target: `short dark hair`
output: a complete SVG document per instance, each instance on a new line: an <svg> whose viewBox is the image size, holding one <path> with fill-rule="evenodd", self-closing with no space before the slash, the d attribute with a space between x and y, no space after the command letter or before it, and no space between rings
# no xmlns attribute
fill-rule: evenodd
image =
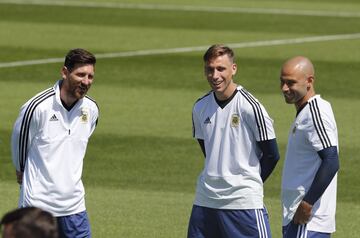
<svg viewBox="0 0 360 238"><path fill-rule="evenodd" d="M227 55L233 63L235 60L235 55L232 49L231 48L221 44L215 44L211 46L210 47L205 53L203 57L203 59L205 63L220 56Z"/></svg>
<svg viewBox="0 0 360 238"><path fill-rule="evenodd" d="M96 61L96 57L91 53L84 49L78 48L74 49L73 49L68 52L65 58L64 66L71 72L74 68L76 64L88 64L95 65Z"/></svg>
<svg viewBox="0 0 360 238"><path fill-rule="evenodd" d="M24 237L31 238L39 237L44 238L58 238L58 227L56 218L50 213L39 208L33 207L25 207L16 209L5 214L1 220L0 225L12 225L11 234L16 238Z"/></svg>

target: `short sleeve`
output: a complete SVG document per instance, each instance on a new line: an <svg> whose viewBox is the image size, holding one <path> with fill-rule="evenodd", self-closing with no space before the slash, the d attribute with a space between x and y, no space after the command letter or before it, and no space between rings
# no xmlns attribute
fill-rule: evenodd
<svg viewBox="0 0 360 238"><path fill-rule="evenodd" d="M314 151L319 151L333 146L337 146L338 142L337 129L335 119L330 105L326 104L320 104L315 100L310 103L311 121L310 125L307 129L307 136L308 140L312 146L316 150Z"/></svg>
<svg viewBox="0 0 360 238"><path fill-rule="evenodd" d="M201 127L201 125L198 114L197 113L195 105L193 108L192 115L192 123L193 137L197 139L204 139L204 136Z"/></svg>
<svg viewBox="0 0 360 238"><path fill-rule="evenodd" d="M249 93L245 93L246 103L243 109L244 117L248 126L250 127L255 137L256 141L263 141L270 140L275 138L275 131L273 125L273 121L270 117L265 109L261 103Z"/></svg>

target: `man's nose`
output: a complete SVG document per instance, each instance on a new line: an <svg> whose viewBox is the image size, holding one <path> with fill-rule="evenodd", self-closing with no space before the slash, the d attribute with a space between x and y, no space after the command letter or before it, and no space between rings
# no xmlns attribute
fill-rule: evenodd
<svg viewBox="0 0 360 238"><path fill-rule="evenodd" d="M92 81L92 78L88 76L87 76L82 80L82 84L87 86L91 85Z"/></svg>
<svg viewBox="0 0 360 238"><path fill-rule="evenodd" d="M220 71L219 71L215 69L212 75L212 78L215 79L219 78L220 76Z"/></svg>
<svg viewBox="0 0 360 238"><path fill-rule="evenodd" d="M286 83L282 83L284 84L281 84L281 91L284 92L288 91L289 89L288 85Z"/></svg>

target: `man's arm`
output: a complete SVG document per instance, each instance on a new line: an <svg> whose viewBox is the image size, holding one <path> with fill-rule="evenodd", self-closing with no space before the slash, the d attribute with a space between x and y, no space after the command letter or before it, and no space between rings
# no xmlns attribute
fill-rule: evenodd
<svg viewBox="0 0 360 238"><path fill-rule="evenodd" d="M23 172L21 170L19 155L19 144L20 130L22 118L21 113L20 115L15 122L14 127L12 132L11 143L12 159L15 169L16 173L17 183L21 185L22 183Z"/></svg>
<svg viewBox="0 0 360 238"><path fill-rule="evenodd" d="M339 169L339 163L337 147L333 146L322 150L318 152L318 154L322 160L321 164L309 189L305 196L298 207L293 219L295 224L303 224L307 223L311 216L312 207L317 200L321 197L328 186Z"/></svg>
<svg viewBox="0 0 360 238"><path fill-rule="evenodd" d="M280 158L277 144L276 139L272 139L270 140L263 141L257 142L257 143L259 147L262 152L262 156L260 160L261 172L261 176L263 183L267 179L274 169L277 163Z"/></svg>
<svg viewBox="0 0 360 238"><path fill-rule="evenodd" d="M11 140L11 144L12 160L16 171L21 171L20 161L19 156L19 144L20 132L22 117L22 115L20 115L17 119L15 123L13 128Z"/></svg>
<svg viewBox="0 0 360 238"><path fill-rule="evenodd" d="M12 159L16 172L17 181L21 186L22 182L23 174L26 162L26 151L23 146L30 145L35 131L37 131L36 120L36 115L35 110L31 118L25 126L25 118L26 118L25 114L27 110L28 104L29 103L25 103L20 110L19 116L15 122L12 133L11 142L11 149Z"/></svg>

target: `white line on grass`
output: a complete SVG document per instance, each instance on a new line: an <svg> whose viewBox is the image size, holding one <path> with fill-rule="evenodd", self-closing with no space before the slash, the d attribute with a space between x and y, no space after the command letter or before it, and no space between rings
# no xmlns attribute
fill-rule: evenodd
<svg viewBox="0 0 360 238"><path fill-rule="evenodd" d="M0 0L0 4L3 3L7 4L30 5L64 6L78 7L105 8L130 9L151 10L163 10L167 11L171 10L178 11L188 11L207 12L230 13L243 13L262 14L285 15L315 16L326 17L360 17L360 12L329 11L315 10L303 10L287 9L265 8L252 8L230 7L218 7L179 5L155 4L140 4L124 3L102 2L92 2L70 1L65 1L55 0L51 1L47 0Z"/></svg>
<svg viewBox="0 0 360 238"><path fill-rule="evenodd" d="M308 43L313 42L318 42L342 40L360 39L360 32L355 34L331 35L309 37L288 39L269 40L263 41L245 42L237 43L233 43L225 44L234 49L243 48L259 47L268 46L272 46L294 44ZM118 58L140 56L157 55L166 54L181 53L201 51L205 51L209 46L197 46L193 47L172 48L168 49L154 49L123 52L95 54L98 59L114 58ZM43 59L22 61L8 62L0 63L0 68L20 67L22 66L37 65L63 62L64 58L49 58L47 59Z"/></svg>

